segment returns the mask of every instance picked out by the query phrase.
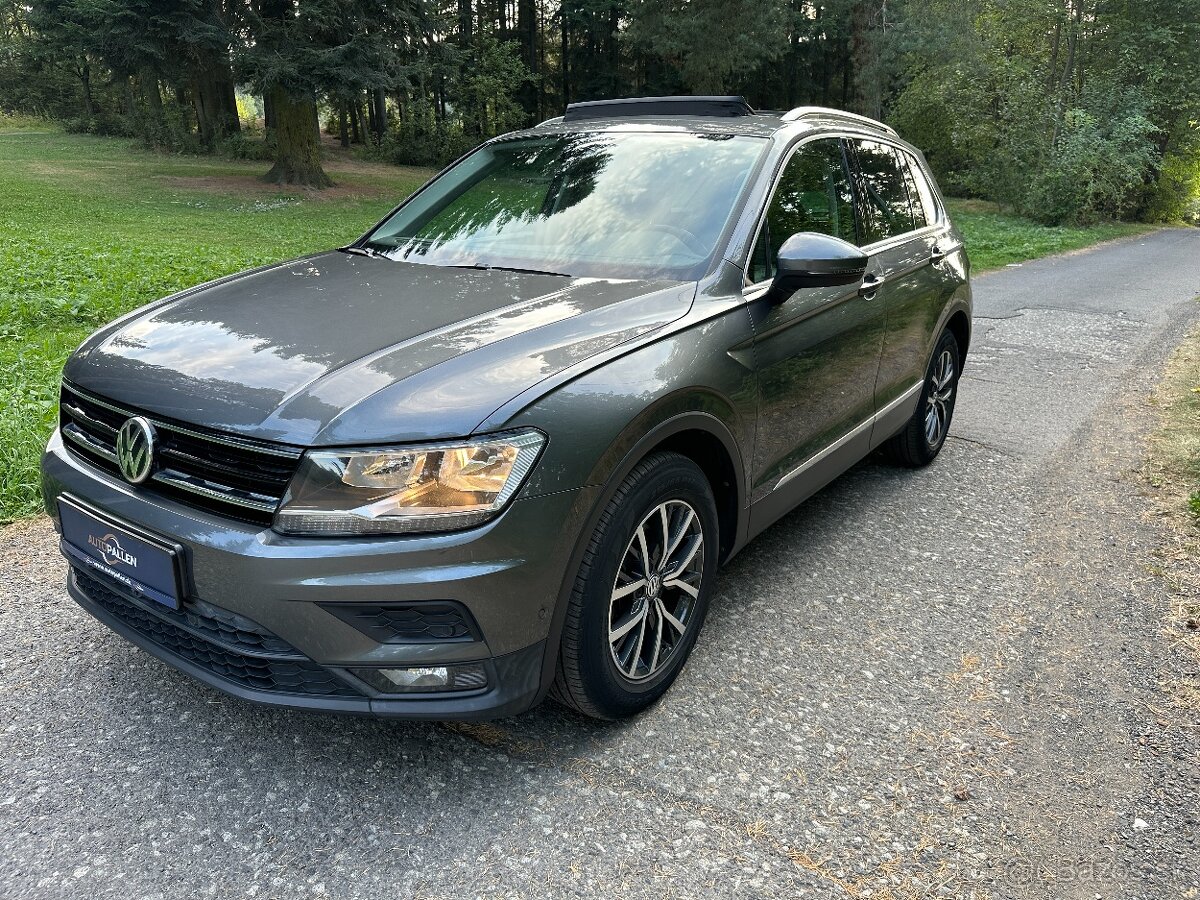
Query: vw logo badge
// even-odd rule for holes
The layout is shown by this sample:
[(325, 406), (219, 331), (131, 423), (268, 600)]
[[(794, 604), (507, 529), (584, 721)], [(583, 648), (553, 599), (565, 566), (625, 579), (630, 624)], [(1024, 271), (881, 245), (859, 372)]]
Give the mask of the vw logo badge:
[(150, 476), (153, 466), (155, 435), (154, 427), (144, 417), (135, 417), (126, 421), (121, 427), (117, 435), (116, 452), (118, 465), (124, 478), (132, 484), (140, 484)]

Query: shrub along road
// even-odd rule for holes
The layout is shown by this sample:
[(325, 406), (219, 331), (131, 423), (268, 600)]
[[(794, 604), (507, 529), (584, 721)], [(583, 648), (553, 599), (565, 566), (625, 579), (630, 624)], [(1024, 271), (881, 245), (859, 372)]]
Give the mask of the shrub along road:
[(1200, 313), (1200, 231), (1168, 230), (985, 276), (977, 281), (977, 323), (951, 442), (934, 467), (915, 473), (866, 462), (765, 534), (726, 569), (696, 655), (666, 700), (635, 722), (605, 726), (577, 719), (552, 706), (489, 726), (387, 723), (263, 710), (219, 695), (160, 664), (93, 621), (65, 598), (54, 536), (44, 520), (11, 526), (0, 541), (0, 883), (11, 897), (339, 896), (370, 897), (479, 895), (776, 896), (1160, 898), (1198, 891), (1196, 724), (1173, 710), (1154, 682), (1173, 662), (1160, 633), (1166, 590), (1146, 565), (1159, 536), (1139, 487), (1140, 440), (1153, 426), (1145, 401), (1161, 362)]

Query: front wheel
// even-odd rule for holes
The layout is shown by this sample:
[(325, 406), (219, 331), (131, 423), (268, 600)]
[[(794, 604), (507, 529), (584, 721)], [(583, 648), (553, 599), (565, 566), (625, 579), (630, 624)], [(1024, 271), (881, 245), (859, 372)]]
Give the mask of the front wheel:
[(718, 546), (716, 507), (708, 481), (693, 461), (679, 454), (663, 452), (648, 457), (633, 469), (607, 506), (585, 553), (568, 607), (559, 654), (558, 671), (551, 695), (563, 704), (594, 718), (613, 719), (636, 714), (656, 701), (672, 684), (690, 653), (705, 618), (716, 567)]
[(954, 410), (961, 364), (958, 344), (952, 333), (948, 330), (942, 333), (936, 345), (928, 367), (922, 392), (916, 410), (904, 429), (884, 444), (886, 454), (896, 462), (912, 467), (926, 466), (938, 455), (947, 437)]

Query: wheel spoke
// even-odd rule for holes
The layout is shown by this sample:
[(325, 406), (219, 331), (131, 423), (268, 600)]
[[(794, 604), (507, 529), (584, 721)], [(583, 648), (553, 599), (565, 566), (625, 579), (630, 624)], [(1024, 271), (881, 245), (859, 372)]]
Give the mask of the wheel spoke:
[(692, 597), (697, 598), (699, 594), (698, 588), (678, 578), (672, 578), (664, 581), (664, 587), (675, 588), (681, 589)]
[(669, 544), (663, 560), (664, 564), (671, 558), (687, 534), (690, 527), (695, 518), (695, 513), (689, 508), (683, 522), (679, 528), (675, 537)]
[(696, 535), (686, 553), (680, 561), (672, 567), (672, 572), (677, 575), (681, 574), (686, 570), (701, 548), (703, 544), (703, 537), (700, 535)]
[(646, 587), (647, 582), (645, 578), (640, 578), (614, 589), (611, 598), (614, 601), (621, 599)]
[(642, 569), (642, 573), (643, 577), (648, 578), (651, 573), (651, 564), (645, 531), (644, 523), (637, 528), (636, 536), (639, 546), (639, 551), (641, 555)]
[(677, 618), (667, 611), (661, 599), (657, 599), (655, 604), (661, 618), (671, 625), (681, 636), (685, 631), (685, 626)]
[(647, 616), (643, 615), (640, 620), (640, 626), (637, 639), (628, 666), (626, 674), (631, 677), (635, 676), (644, 642)]
[(654, 609), (657, 614), (655, 620), (654, 648), (649, 665), (648, 674), (653, 674), (657, 669), (661, 652), (663, 639), (664, 623), (661, 601), (656, 601)]
[(614, 644), (623, 638), (635, 627), (644, 620), (647, 614), (647, 607), (643, 606), (639, 612), (630, 614), (618, 625), (610, 630), (609, 641)]

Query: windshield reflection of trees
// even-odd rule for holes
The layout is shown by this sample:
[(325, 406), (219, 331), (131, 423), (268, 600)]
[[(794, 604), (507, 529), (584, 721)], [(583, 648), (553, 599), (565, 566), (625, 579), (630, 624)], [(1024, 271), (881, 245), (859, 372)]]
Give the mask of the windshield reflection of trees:
[[(554, 141), (506, 146), (500, 143), (492, 151), (496, 157), (495, 163), (484, 170), (477, 182), (436, 213), (420, 228), (411, 244), (402, 248), (404, 257), (423, 256), (446, 244), (464, 240), (484, 230), (497, 235), (514, 220), (529, 223), (563, 213), (582, 202), (594, 192), (599, 176), (611, 161), (614, 141), (604, 135), (580, 134), (567, 136)], [(550, 172), (558, 173), (548, 179), (541, 177)]]

